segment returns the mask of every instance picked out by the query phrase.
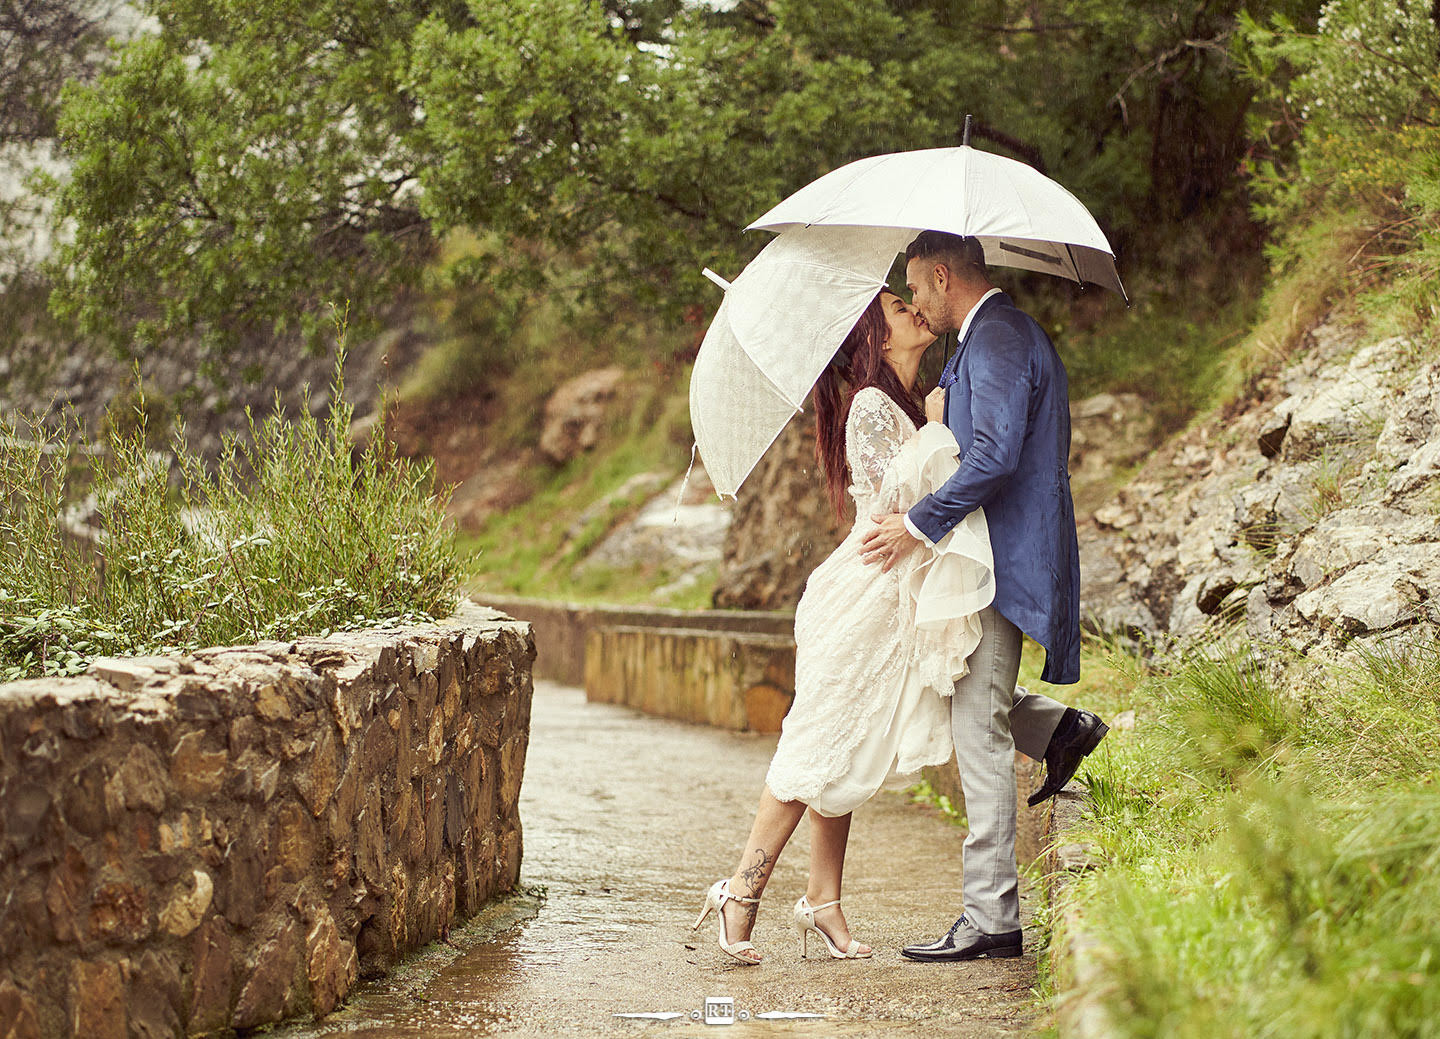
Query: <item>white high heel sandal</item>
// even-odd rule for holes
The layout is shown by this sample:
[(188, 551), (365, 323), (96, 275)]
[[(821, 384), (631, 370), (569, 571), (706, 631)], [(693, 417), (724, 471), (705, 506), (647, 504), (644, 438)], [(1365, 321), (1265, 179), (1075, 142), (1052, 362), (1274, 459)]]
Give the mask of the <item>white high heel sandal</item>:
[(859, 952), (862, 943), (852, 937), (845, 950), (840, 950), (828, 934), (815, 923), (815, 912), (841, 904), (838, 899), (815, 906), (810, 905), (806, 896), (802, 896), (796, 903), (794, 913), (794, 922), (800, 941), (802, 958), (806, 958), (808, 951), (808, 934), (812, 931), (819, 935), (831, 957), (843, 959), (870, 958), (873, 954), (873, 950)]
[(711, 911), (715, 910), (718, 920), (718, 930), (717, 939), (720, 949), (739, 961), (748, 965), (758, 965), (760, 960), (747, 957), (741, 953), (754, 950), (753, 944), (747, 939), (732, 944), (728, 940), (723, 909), (725, 902), (732, 901), (747, 905), (758, 905), (761, 899), (736, 896), (729, 891), (727, 878), (715, 882), (708, 890), (705, 903), (691, 931), (696, 931)]

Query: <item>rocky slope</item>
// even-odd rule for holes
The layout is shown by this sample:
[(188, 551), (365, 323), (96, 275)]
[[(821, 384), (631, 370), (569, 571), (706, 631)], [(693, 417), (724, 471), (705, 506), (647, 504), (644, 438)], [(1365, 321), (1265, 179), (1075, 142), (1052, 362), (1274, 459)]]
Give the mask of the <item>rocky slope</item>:
[(1310, 655), (1331, 655), (1357, 640), (1404, 636), (1433, 639), (1440, 611), (1440, 425), (1440, 362), (1435, 348), (1402, 337), (1377, 340), (1337, 321), (1316, 328), (1303, 354), (1257, 384), (1252, 395), (1191, 428), (1157, 453), (1129, 484), (1082, 526), (1083, 600), (1094, 627), (1150, 636), (1173, 635), (1190, 639), (1227, 630), (1259, 643), (1281, 642)]

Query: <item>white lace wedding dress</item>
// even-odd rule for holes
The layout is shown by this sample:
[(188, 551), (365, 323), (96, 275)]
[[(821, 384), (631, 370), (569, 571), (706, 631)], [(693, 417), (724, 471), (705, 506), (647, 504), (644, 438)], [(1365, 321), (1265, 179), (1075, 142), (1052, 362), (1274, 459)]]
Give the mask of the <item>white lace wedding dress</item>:
[(944, 424), (929, 422), (918, 431), (898, 405), (877, 387), (857, 391), (845, 426), (846, 448), (857, 520), (844, 541), (809, 577), (796, 613), (796, 692), (765, 782), (779, 801), (800, 800), (827, 817), (846, 814), (873, 795), (891, 772), (907, 773), (949, 760), (951, 750), (949, 697), (981, 635), (977, 614), (994, 599), (993, 564), (983, 510), (974, 511), (932, 549), (918, 548), (887, 573), (862, 561), (859, 549), (875, 515), (903, 511), (943, 483), (956, 467), (957, 442)]

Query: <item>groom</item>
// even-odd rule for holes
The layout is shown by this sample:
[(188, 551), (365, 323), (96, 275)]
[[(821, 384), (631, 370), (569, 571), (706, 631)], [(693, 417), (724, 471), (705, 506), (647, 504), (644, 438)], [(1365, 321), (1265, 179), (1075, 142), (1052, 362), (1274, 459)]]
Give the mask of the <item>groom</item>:
[(1016, 799), (1014, 749), (1046, 763), (1046, 782), (1028, 799), (1031, 806), (1058, 792), (1108, 731), (1098, 716), (1016, 688), (1023, 632), (1047, 651), (1042, 681), (1066, 684), (1079, 680), (1079, 573), (1077, 537), (1067, 468), (1070, 434), (1067, 374), (1057, 353), (1041, 327), (990, 282), (979, 241), (927, 229), (906, 248), (907, 280), (916, 308), (932, 333), (959, 332), (959, 345), (939, 381), (946, 394), (946, 422), (960, 446), (960, 465), (948, 482), (904, 513), (878, 517), (862, 548), (865, 561), (889, 568), (923, 542), (934, 545), (972, 510), (983, 506), (994, 553), (995, 602), (980, 614), (983, 636), (952, 699), (952, 730), (969, 824), (964, 850), (964, 912), (938, 941), (904, 947), (901, 954), (913, 960), (945, 961), (1022, 955), (1015, 849)]

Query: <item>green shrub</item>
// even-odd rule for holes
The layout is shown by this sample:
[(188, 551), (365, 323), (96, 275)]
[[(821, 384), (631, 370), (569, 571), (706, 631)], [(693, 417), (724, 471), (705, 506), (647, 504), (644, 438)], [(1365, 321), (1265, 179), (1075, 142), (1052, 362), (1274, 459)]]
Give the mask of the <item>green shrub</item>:
[[(97, 655), (152, 652), (273, 639), (443, 615), (453, 610), (460, 573), (451, 530), (432, 491), (429, 471), (398, 458), (380, 426), (364, 452), (354, 452), (350, 436), (351, 406), (343, 397), (343, 337), (327, 419), (276, 413), (262, 421), (251, 419), (247, 437), (230, 437), (213, 472), (177, 438), (173, 459), (147, 448), (145, 427), (114, 423), (100, 451), (84, 444), (74, 424), (57, 432), (0, 419), (0, 679), (78, 673)], [(88, 492), (90, 535), (80, 538), (60, 520), (77, 488)]]
[(1393, 331), (1415, 332), (1430, 328), (1440, 312), (1440, 74), (1440, 29), (1429, 3), (1418, 0), (1332, 0), (1324, 6), (1317, 33), (1302, 33), (1281, 17), (1264, 26), (1242, 14), (1238, 50), (1264, 101), (1250, 124), (1255, 145), (1250, 166), (1255, 213), (1275, 229), (1272, 256), (1282, 267), (1302, 261), (1315, 248), (1310, 228), (1343, 212), (1356, 245), (1347, 259), (1351, 277), (1370, 290), (1364, 307)]
[(1208, 653), (1193, 651), (1182, 654), (1168, 675), (1157, 684), (1161, 724), (1180, 747), (1181, 755), (1197, 773), (1233, 781), (1275, 753), (1284, 741), (1300, 738), (1303, 732), (1295, 709), (1263, 667), (1247, 650)]

